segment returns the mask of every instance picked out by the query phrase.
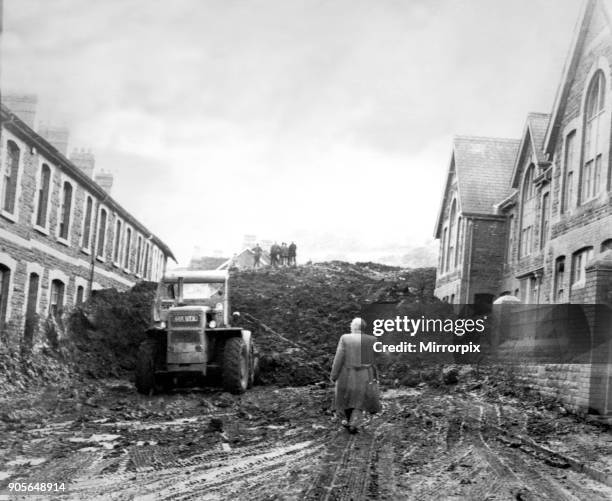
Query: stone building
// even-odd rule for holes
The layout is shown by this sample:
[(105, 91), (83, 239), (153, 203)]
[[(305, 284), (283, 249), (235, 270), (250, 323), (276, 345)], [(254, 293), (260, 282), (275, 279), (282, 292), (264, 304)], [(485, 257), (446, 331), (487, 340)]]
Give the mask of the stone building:
[[(76, 151), (70, 161), (64, 154), (68, 135), (55, 129), (47, 140), (34, 130), (35, 99), (24, 96), (3, 96), (0, 118), (0, 333), (18, 336), (25, 330), (29, 336), (26, 318), (46, 318), (51, 313), (58, 314), (67, 307), (83, 302), (95, 289), (112, 287), (123, 290), (142, 280), (158, 280), (163, 273), (168, 258), (174, 258), (168, 246), (152, 233), (109, 195), (113, 179), (103, 173), (98, 183), (92, 179), (95, 161), (91, 152)], [(19, 112), (14, 112), (6, 105), (14, 103)]]
[(608, 0), (587, 0), (584, 4), (551, 114), (528, 113), (522, 137), (516, 140), (489, 138), (457, 137), (454, 142), (444, 195), (435, 229), (435, 237), (441, 242), (435, 295), (454, 303), (490, 303), (500, 295), (515, 294), (525, 303), (586, 302), (610, 302), (612, 293), (610, 250), (612, 246), (612, 169), (610, 159), (612, 111), (612, 3)]

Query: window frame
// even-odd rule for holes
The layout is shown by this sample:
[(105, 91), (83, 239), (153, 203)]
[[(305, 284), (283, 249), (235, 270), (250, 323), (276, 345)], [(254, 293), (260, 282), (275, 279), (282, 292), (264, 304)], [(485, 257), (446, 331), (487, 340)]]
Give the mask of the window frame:
[[(100, 205), (98, 212), (98, 215), (96, 227), (96, 245), (94, 250), (96, 259), (102, 262), (106, 262), (106, 254), (108, 241), (107, 236), (108, 231), (109, 211), (106, 207)], [(102, 214), (104, 214), (104, 231), (101, 233), (102, 218)], [(102, 242), (102, 247), (99, 246)], [(99, 238), (102, 236), (102, 239)]]
[[(57, 210), (57, 221), (56, 234), (58, 242), (68, 246), (70, 245), (70, 240), (73, 223), (73, 217), (75, 201), (75, 183), (70, 178), (62, 176), (59, 193), (60, 198)], [(70, 201), (68, 212), (65, 211), (65, 190), (67, 185), (70, 189)], [(66, 232), (65, 237), (62, 233), (63, 228), (66, 228)]]
[(570, 282), (571, 289), (584, 287), (586, 280), (586, 269), (589, 263), (593, 260), (594, 250), (592, 246), (586, 246), (576, 251), (572, 255), (572, 262)]
[[(587, 86), (583, 112), (583, 123), (582, 156), (580, 166), (579, 205), (583, 205), (597, 198), (602, 192), (605, 185), (602, 181), (603, 158), (605, 151), (605, 141), (601, 141), (601, 137), (605, 129), (605, 123), (607, 92), (607, 80), (603, 70), (599, 68), (592, 75)], [(596, 101), (593, 114), (589, 116), (591, 104), (594, 97)]]
[[(82, 223), (81, 230), (80, 246), (82, 251), (87, 254), (91, 254), (92, 250), (92, 235), (95, 235), (96, 231), (95, 227), (92, 233), (93, 220), (95, 208), (94, 205), (94, 200), (93, 196), (86, 192), (84, 197), (83, 208), (83, 219)], [(89, 222), (87, 219), (87, 204), (89, 200), (91, 203), (91, 209), (89, 215)], [(89, 241), (85, 242), (85, 236), (86, 228), (88, 235), (88, 240)]]
[[(3, 146), (0, 170), (0, 215), (13, 222), (17, 222), (19, 217), (19, 212), (20, 206), (19, 201), (21, 193), (21, 178), (23, 170), (23, 152), (26, 151), (26, 145), (13, 136), (8, 134), (7, 131), (3, 130), (5, 137), (3, 142)], [(8, 161), (9, 155), (9, 143), (13, 143), (18, 151), (17, 166), (15, 176), (7, 176)], [(15, 180), (13, 205), (10, 211), (5, 208), (7, 183), (7, 177)]]
[[(36, 198), (35, 209), (32, 215), (32, 226), (38, 231), (48, 236), (50, 232), (50, 208), (52, 200), (53, 189), (54, 169), (50, 163), (43, 159), (40, 161), (37, 173), (36, 186), (35, 194)], [(41, 203), (43, 184), (43, 175), (45, 166), (49, 171), (49, 182), (47, 187), (46, 200), (46, 205), (44, 213), (44, 225), (39, 224), (39, 216), (41, 212)]]

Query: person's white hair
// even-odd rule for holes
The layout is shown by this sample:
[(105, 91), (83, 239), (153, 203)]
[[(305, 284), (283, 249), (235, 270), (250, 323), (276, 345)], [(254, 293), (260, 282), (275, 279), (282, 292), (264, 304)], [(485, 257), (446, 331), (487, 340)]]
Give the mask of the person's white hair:
[(350, 325), (351, 333), (362, 333), (365, 331), (366, 323), (362, 318), (358, 317), (357, 317), (352, 320), (352, 321)]

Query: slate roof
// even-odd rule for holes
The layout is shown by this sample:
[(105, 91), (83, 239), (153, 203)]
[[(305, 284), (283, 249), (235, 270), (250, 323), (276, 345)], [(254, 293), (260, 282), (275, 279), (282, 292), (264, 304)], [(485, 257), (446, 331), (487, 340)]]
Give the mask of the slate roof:
[(520, 141), (515, 139), (490, 138), (465, 136), (457, 136), (454, 140), (454, 156), (461, 212), (468, 213), (493, 214), (495, 205), (505, 198), (509, 194), (511, 177)]
[[(532, 112), (527, 115), (518, 153), (516, 157), (510, 184), (513, 188), (517, 188), (519, 184), (522, 173), (522, 168), (525, 162), (525, 155), (530, 151), (535, 152), (536, 162), (541, 165), (546, 162), (546, 155), (543, 148), (545, 142), (547, 129), (550, 119), (550, 114)], [(531, 150), (527, 148), (531, 145)]]
[(527, 124), (532, 135), (532, 139), (538, 162), (543, 162), (546, 160), (543, 148), (547, 129), (551, 114), (545, 113), (537, 113), (533, 112), (528, 114), (527, 119)]
[(496, 214), (496, 205), (510, 194), (511, 187), (510, 183), (518, 151), (521, 141), (517, 139), (496, 138), (469, 136), (456, 136), (453, 141), (453, 150), (444, 194), (438, 215), (434, 236), (438, 239), (443, 221), (443, 212), (448, 199), (451, 177), (454, 173), (456, 177), (459, 202), (459, 209), (461, 213), (482, 214)]

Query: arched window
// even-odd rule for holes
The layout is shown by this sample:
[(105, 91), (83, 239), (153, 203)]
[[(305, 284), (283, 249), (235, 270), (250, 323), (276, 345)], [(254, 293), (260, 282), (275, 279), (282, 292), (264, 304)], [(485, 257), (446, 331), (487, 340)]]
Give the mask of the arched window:
[(126, 230), (125, 242), (124, 251), (124, 268), (129, 271), (130, 268), (131, 249), (132, 235), (132, 230), (128, 227)]
[(82, 244), (82, 248), (89, 249), (90, 245), (91, 231), (91, 227), (93, 208), (93, 201), (91, 196), (87, 196), (85, 207), (85, 212), (83, 229)]
[(148, 243), (145, 246), (144, 254), (143, 267), (143, 278), (147, 279), (148, 278), (149, 270), (149, 253), (150, 247)]
[(549, 228), (549, 223), (550, 195), (548, 191), (542, 196), (541, 211), (540, 238), (540, 249), (543, 249), (547, 240), (548, 236)]
[(38, 203), (36, 221), (36, 225), (42, 228), (46, 228), (49, 198), (51, 174), (50, 168), (47, 164), (43, 164), (41, 170), (40, 187), (38, 193)]
[(84, 288), (81, 284), (77, 287), (76, 294), (76, 305), (79, 306), (83, 304), (84, 300)]
[(585, 202), (599, 194), (602, 184), (602, 159), (604, 147), (608, 143), (603, 135), (605, 129), (603, 121), (605, 97), (605, 79), (602, 71), (598, 71), (590, 82), (585, 105), (585, 123), (582, 170), (581, 177), (581, 202)]
[(521, 222), (520, 245), (520, 258), (530, 254), (533, 246), (533, 227), (535, 220), (535, 189), (533, 181), (535, 167), (531, 164), (525, 173), (522, 187), (521, 204)]
[(120, 257), (121, 241), (121, 236), (122, 224), (121, 220), (117, 219), (116, 221), (114, 242), (113, 261), (114, 263), (119, 264)]
[(40, 277), (38, 273), (33, 272), (29, 274), (28, 292), (26, 301), (26, 315), (24, 329), (24, 339), (27, 345), (31, 346), (36, 328), (37, 322), (36, 313), (37, 315), (38, 301), (38, 296)]
[(576, 131), (574, 130), (567, 135), (565, 145), (564, 188), (562, 209), (564, 212), (572, 209), (575, 205), (575, 190), (574, 186), (575, 180), (574, 172), (575, 166), (575, 155)]
[(457, 235), (456, 246), (455, 267), (456, 267), (460, 264), (462, 256), (461, 250), (462, 228), (462, 219), (460, 216), (457, 220)]
[(585, 247), (574, 253), (572, 257), (572, 278), (571, 282), (572, 286), (583, 286), (586, 278), (586, 267), (593, 257), (593, 247)]
[(607, 239), (601, 243), (601, 248), (600, 250), (602, 253), (612, 249), (612, 238), (608, 239)]
[(565, 256), (559, 256), (555, 261), (554, 291), (554, 302), (560, 303), (565, 301)]
[(444, 272), (446, 259), (445, 257), (446, 255), (447, 235), (448, 229), (444, 228), (443, 232), (443, 236), (441, 248), (440, 265), (440, 272)]
[(135, 270), (136, 274), (140, 274), (142, 257), (141, 258), (142, 248), (142, 237), (139, 235), (137, 239), (137, 246), (136, 257)]
[(455, 253), (455, 243), (456, 234), (455, 236), (456, 218), (456, 200), (453, 200), (451, 207), (449, 220), (448, 243), (448, 247), (446, 255), (446, 263), (445, 267), (446, 271), (454, 267), (453, 261)]
[(67, 181), (63, 183), (62, 196), (62, 201), (60, 217), (59, 237), (63, 239), (68, 239), (70, 224), (71, 211), (72, 199), (72, 195), (73, 189), (71, 184)]
[(4, 326), (7, 319), (6, 317), (7, 313), (8, 305), (8, 298), (10, 279), (10, 270), (7, 266), (0, 264), (0, 326)]
[(100, 211), (100, 218), (98, 227), (97, 257), (104, 258), (105, 245), (107, 221), (107, 211), (103, 207)]
[(51, 284), (50, 300), (49, 305), (49, 313), (56, 317), (61, 316), (63, 308), (64, 300), (64, 294), (65, 286), (63, 282), (58, 279), (54, 279)]
[(18, 172), (20, 157), (20, 148), (12, 141), (8, 141), (7, 146), (7, 161), (4, 174), (4, 182), (2, 194), (2, 206), (4, 210), (10, 213), (14, 213), (16, 197)]

